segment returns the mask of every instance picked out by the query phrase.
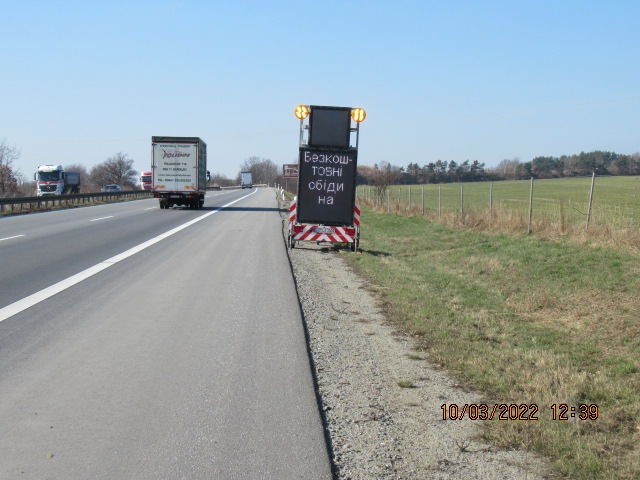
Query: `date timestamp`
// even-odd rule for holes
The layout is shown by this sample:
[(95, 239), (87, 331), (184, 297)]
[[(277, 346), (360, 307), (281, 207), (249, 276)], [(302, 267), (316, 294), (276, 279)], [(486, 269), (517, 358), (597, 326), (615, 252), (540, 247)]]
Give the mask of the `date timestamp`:
[[(477, 404), (442, 404), (441, 407), (443, 420), (461, 420), (465, 419), (474, 420), (509, 420), (538, 421), (540, 409), (537, 404), (495, 404), (491, 405), (479, 403)], [(564, 403), (554, 404), (550, 406), (552, 420), (559, 420), (568, 421), (569, 419), (576, 418), (580, 420), (597, 420), (599, 415), (599, 407), (595, 404), (580, 404), (576, 406), (571, 406)]]

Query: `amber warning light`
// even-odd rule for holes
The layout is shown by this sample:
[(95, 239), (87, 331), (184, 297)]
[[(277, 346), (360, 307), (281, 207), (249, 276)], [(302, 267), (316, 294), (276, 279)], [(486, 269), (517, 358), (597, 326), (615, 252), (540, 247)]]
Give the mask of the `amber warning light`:
[(351, 112), (351, 116), (354, 121), (358, 123), (359, 123), (365, 120), (366, 116), (366, 112), (364, 109), (360, 108), (353, 108)]
[(309, 107), (305, 105), (299, 105), (295, 108), (294, 113), (295, 115), (298, 119), (303, 120), (309, 115)]

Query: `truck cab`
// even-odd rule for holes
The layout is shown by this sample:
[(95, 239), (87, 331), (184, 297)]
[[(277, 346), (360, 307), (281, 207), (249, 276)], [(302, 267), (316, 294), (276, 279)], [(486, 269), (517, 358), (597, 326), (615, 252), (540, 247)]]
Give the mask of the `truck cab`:
[(142, 190), (152, 190), (152, 172), (150, 171), (145, 171), (141, 173), (141, 174), (139, 183)]
[(64, 191), (64, 170), (62, 165), (43, 165), (38, 167), (37, 171), (34, 175), (34, 179), (36, 182), (37, 196), (58, 195), (62, 195)]

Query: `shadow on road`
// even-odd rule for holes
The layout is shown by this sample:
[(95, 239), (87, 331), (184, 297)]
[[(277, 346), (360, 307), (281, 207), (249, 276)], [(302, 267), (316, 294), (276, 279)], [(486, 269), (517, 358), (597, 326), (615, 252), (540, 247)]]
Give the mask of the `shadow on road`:
[[(266, 211), (285, 212), (289, 209), (272, 208), (264, 207), (237, 207), (231, 206), (233, 207), (226, 207), (221, 210), (222, 212), (245, 211)], [(201, 210), (206, 210), (207, 208), (212, 209), (220, 208), (222, 207), (205, 207)]]
[[(234, 207), (212, 206), (205, 206), (194, 211), (198, 212), (204, 212), (218, 210), (222, 212), (245, 211), (243, 212), (256, 211), (265, 211), (284, 212), (288, 212), (288, 209), (271, 208), (263, 207)], [(175, 206), (170, 209), (177, 210), (191, 210), (188, 206)]]

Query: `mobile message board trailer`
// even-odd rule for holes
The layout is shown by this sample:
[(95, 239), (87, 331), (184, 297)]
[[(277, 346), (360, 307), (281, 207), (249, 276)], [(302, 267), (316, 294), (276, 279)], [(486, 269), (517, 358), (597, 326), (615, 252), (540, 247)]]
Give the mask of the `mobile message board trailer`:
[[(365, 111), (348, 107), (297, 106), (295, 113), (300, 120), (300, 140), (298, 164), (298, 194), (290, 205), (289, 228), (287, 241), (289, 248), (294, 248), (296, 244), (302, 241), (321, 243), (341, 243), (349, 245), (352, 251), (358, 251), (360, 236), (360, 208), (356, 201), (356, 182), (359, 124), (364, 118), (364, 114), (353, 115), (355, 111)], [(351, 143), (351, 132), (355, 132), (355, 147)], [(351, 128), (351, 118), (356, 119), (356, 128)], [(308, 127), (303, 124), (308, 115), (310, 117)]]

